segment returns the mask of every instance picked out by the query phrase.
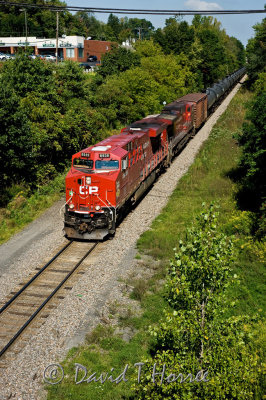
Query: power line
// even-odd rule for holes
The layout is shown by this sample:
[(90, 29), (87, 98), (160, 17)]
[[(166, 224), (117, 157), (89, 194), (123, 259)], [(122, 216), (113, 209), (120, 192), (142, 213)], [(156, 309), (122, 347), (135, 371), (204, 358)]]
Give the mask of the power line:
[(88, 7), (68, 6), (43, 5), (37, 4), (19, 3), (3, 1), (0, 1), (0, 5), (9, 6), (31, 8), (43, 9), (47, 9), (53, 11), (83, 11), (91, 13), (102, 13), (125, 14), (136, 14), (159, 15), (217, 15), (250, 14), (256, 14), (265, 13), (266, 11), (265, 9), (261, 10), (208, 10), (210, 11), (202, 10), (159, 10), (133, 9), (111, 8)]

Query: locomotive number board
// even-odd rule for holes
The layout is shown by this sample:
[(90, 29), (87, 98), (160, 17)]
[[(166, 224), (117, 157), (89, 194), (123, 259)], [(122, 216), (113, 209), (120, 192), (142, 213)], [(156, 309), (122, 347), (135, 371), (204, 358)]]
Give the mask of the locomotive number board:
[(99, 154), (99, 157), (102, 158), (109, 158), (110, 156), (110, 154), (106, 153), (103, 153)]

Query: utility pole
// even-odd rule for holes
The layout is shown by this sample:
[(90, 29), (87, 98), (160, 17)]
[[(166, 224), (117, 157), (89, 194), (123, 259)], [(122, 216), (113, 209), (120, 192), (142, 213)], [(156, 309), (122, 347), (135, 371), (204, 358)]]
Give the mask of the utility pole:
[(142, 30), (144, 29), (140, 27), (138, 28), (137, 29), (139, 33), (139, 40), (141, 40), (141, 30)]
[(18, 11), (24, 11), (25, 15), (25, 32), (26, 38), (25, 47), (27, 48), (28, 37), (27, 22), (27, 13), (26, 9), (21, 9)]
[(26, 49), (27, 47), (28, 41), (28, 37), (27, 22), (27, 13), (25, 8), (24, 12), (25, 10), (25, 23), (26, 37)]
[(56, 64), (58, 64), (58, 39), (59, 23), (59, 13), (57, 10), (56, 15)]

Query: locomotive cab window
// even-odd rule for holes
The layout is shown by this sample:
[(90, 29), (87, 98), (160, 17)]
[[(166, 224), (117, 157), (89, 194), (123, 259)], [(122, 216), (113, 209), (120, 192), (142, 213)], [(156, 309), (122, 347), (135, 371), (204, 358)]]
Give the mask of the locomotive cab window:
[(73, 167), (76, 168), (82, 168), (93, 169), (93, 160), (82, 159), (80, 158), (75, 158), (73, 161)]
[(118, 170), (119, 168), (119, 161), (117, 160), (98, 160), (96, 161), (95, 162), (95, 167), (96, 169), (109, 170)]

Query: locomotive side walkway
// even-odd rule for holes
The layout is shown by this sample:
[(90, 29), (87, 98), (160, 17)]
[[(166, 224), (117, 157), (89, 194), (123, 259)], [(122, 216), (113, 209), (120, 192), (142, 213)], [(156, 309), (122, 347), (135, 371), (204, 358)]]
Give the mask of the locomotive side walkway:
[[(107, 306), (116, 299), (120, 299), (125, 285), (117, 278), (124, 278), (134, 270), (135, 262), (135, 245), (139, 235), (149, 228), (152, 221), (166, 204), (168, 199), (181, 177), (187, 172), (202, 144), (208, 137), (214, 124), (227, 107), (239, 88), (239, 83), (214, 113), (203, 127), (174, 161), (170, 168), (160, 177), (148, 194), (120, 225), (113, 240), (101, 244), (101, 250), (80, 280), (74, 286), (68, 295), (50, 315), (37, 334), (32, 340), (5, 369), (0, 371), (0, 399), (42, 399), (45, 393), (41, 392), (43, 372), (48, 365), (63, 359), (68, 349), (82, 342), (85, 335), (99, 323), (100, 319), (106, 317)], [(52, 216), (47, 212), (43, 216), (0, 248), (0, 259), (4, 258), (5, 262), (1, 272), (0, 290), (1, 298), (10, 291), (42, 262), (44, 257), (51, 257), (56, 248), (65, 241), (62, 231), (63, 223), (59, 216), (59, 210), (63, 203), (59, 202), (52, 207)], [(25, 245), (15, 248), (16, 237)], [(33, 238), (33, 242), (30, 241), (29, 237)]]

